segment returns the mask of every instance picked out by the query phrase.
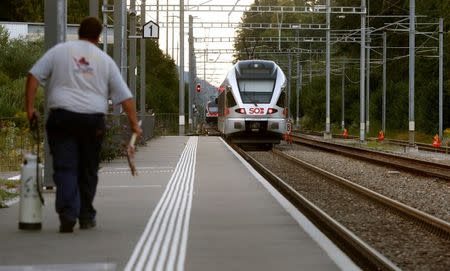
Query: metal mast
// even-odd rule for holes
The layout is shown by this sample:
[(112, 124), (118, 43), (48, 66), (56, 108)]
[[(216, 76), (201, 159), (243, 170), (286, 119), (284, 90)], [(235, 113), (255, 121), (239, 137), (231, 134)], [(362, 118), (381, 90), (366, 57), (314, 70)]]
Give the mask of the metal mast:
[(342, 112), (341, 113), (341, 130), (343, 131), (345, 128), (345, 60), (342, 65), (342, 73), (341, 92), (341, 108)]
[(439, 21), (439, 136), (441, 140), (443, 137), (443, 60), (444, 56), (443, 51), (443, 33), (444, 29), (443, 18), (440, 18)]
[(180, 0), (180, 13), (179, 11), (180, 19), (180, 36), (179, 34), (180, 39), (179, 72), (179, 130), (180, 136), (184, 134), (185, 125), (184, 104), (185, 99), (184, 94), (185, 94), (184, 89), (184, 0)]
[(127, 61), (126, 50), (127, 39), (126, 34), (127, 30), (126, 9), (126, 0), (115, 0), (114, 3), (114, 58), (121, 72), (121, 74), (124, 80), (127, 81), (127, 64), (126, 66)]
[(296, 92), (296, 126), (299, 127), (300, 121), (299, 112), (300, 102), (299, 98), (302, 86), (302, 66), (300, 63), (300, 57), (298, 53), (297, 55), (297, 73)]
[(383, 84), (382, 103), (382, 130), (385, 134), (386, 132), (386, 88), (387, 80), (386, 82), (387, 66), (387, 39), (386, 32), (383, 32), (383, 80)]
[[(361, 16), (361, 35), (360, 40), (361, 38), (360, 57), (360, 141), (365, 141), (365, 84), (365, 41), (366, 35), (365, 31), (366, 25), (366, 15), (364, 12)], [(364, 10), (366, 9), (366, 0), (361, 0), (361, 9)]]
[(415, 0), (410, 0), (410, 7), (409, 26), (410, 24), (409, 33), (409, 144), (413, 146), (415, 143), (415, 120), (414, 113), (415, 79)]
[(136, 37), (135, 39), (136, 33), (136, 0), (130, 0), (129, 21), (130, 19), (129, 32), (130, 36), (132, 36), (132, 37), (129, 42), (129, 68), (130, 70), (128, 75), (129, 83), (129, 87), (133, 95), (133, 97), (136, 97), (136, 70), (137, 64), (136, 49)]
[[(44, 0), (44, 8), (45, 36), (44, 44), (46, 50), (61, 42), (65, 42), (66, 38), (67, 26), (67, 0), (58, 1)], [(47, 135), (45, 132), (44, 139), (44, 185), (48, 188), (54, 186), (53, 177), (53, 162), (48, 143), (47, 139)], [(45, 102), (44, 105), (44, 121), (48, 115), (48, 109)]]
[[(145, 108), (146, 92), (146, 86), (145, 82), (146, 78), (146, 67), (145, 63), (146, 57), (146, 43), (145, 39), (141, 39), (140, 42), (140, 98), (139, 96), (140, 104), (140, 114), (144, 114), (146, 110)], [(142, 27), (145, 23), (146, 18), (145, 13), (145, 5), (146, 0), (141, 0), (141, 25)]]
[(194, 59), (195, 57), (194, 52), (194, 48), (193, 27), (193, 16), (189, 14), (189, 36), (188, 40), (189, 46), (189, 98), (188, 96), (189, 101), (188, 106), (189, 114), (189, 118), (188, 122), (190, 131), (192, 131), (193, 115), (193, 109), (192, 107), (193, 103), (192, 98), (193, 100), (194, 90), (194, 83), (195, 79), (194, 72)]
[(330, 92), (331, 62), (331, 57), (330, 53), (331, 49), (331, 32), (330, 28), (331, 14), (330, 0), (326, 0), (326, 7), (327, 11), (326, 16), (326, 28), (327, 26), (326, 35), (326, 124), (324, 137), (327, 138), (331, 138), (331, 131), (330, 108)]

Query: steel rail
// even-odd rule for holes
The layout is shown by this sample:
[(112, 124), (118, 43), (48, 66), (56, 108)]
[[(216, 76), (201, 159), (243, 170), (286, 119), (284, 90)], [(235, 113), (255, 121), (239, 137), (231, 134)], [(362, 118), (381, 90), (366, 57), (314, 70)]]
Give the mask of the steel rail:
[[(421, 150), (431, 152), (436, 152), (450, 154), (450, 140), (449, 142), (449, 146), (444, 146), (443, 147), (444, 143), (443, 141), (441, 147), (435, 147), (425, 143), (415, 142), (415, 144), (419, 150)], [(409, 146), (409, 142), (408, 141), (386, 138), (384, 138), (383, 142), (389, 143), (405, 147)], [(319, 132), (311, 131), (300, 131), (302, 132), (296, 131), (299, 133), (316, 136), (323, 136), (323, 133)], [(338, 134), (333, 134), (332, 137), (335, 138), (345, 139), (344, 135)], [(357, 139), (359, 138), (348, 134), (347, 139)], [(374, 137), (370, 137), (366, 139), (372, 141), (377, 141), (378, 139)]]
[(414, 172), (425, 175), (442, 178), (446, 180), (450, 180), (450, 166), (442, 164), (406, 157), (396, 155), (378, 151), (348, 146), (332, 142), (322, 141), (324, 140), (313, 139), (309, 137), (301, 135), (296, 135), (292, 138), (295, 143), (307, 145), (312, 147), (334, 152), (359, 159), (362, 159), (380, 164)]
[(235, 150), (248, 162), (263, 176), (285, 197), (316, 225), (323, 232), (350, 257), (362, 265), (369, 270), (400, 270), (396, 265), (353, 233), (331, 217), (307, 199), (265, 167), (234, 144), (229, 145)]
[(437, 218), (422, 211), (416, 209), (371, 190), (364, 187), (344, 178), (308, 163), (300, 159), (284, 153), (278, 150), (273, 150), (273, 153), (310, 170), (338, 183), (352, 190), (369, 198), (370, 199), (390, 208), (398, 212), (402, 215), (409, 217), (420, 222), (419, 225), (424, 225), (433, 232), (438, 234), (443, 237), (450, 240), (450, 223), (441, 219)]
[[(419, 150), (422, 150), (430, 152), (449, 153), (450, 149), (449, 147), (445, 146), (438, 147), (434, 147), (428, 144), (415, 142), (416, 145)], [(387, 143), (391, 143), (396, 144), (402, 146), (408, 146), (409, 144), (410, 143), (402, 140), (389, 139), (385, 139)], [(372, 140), (377, 140), (374, 138), (369, 138)]]

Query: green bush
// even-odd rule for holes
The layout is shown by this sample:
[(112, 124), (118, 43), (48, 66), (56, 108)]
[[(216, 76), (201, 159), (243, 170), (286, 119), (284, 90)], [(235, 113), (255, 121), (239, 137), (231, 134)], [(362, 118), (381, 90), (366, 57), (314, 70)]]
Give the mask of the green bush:
[(2, 179), (0, 177), (0, 208), (6, 208), (7, 206), (4, 202), (17, 196), (18, 194), (17, 190), (20, 183), (19, 181), (14, 181)]
[[(0, 117), (15, 117), (19, 113), (25, 111), (25, 78), (22, 78), (9, 82), (4, 85), (0, 85)], [(36, 98), (35, 102), (35, 106), (39, 112), (43, 113), (44, 100), (43, 91), (39, 88)]]
[(44, 52), (43, 47), (43, 39), (35, 40), (27, 40), (13, 39), (8, 42), (0, 52), (0, 70), (10, 78), (14, 80), (25, 77), (33, 65)]

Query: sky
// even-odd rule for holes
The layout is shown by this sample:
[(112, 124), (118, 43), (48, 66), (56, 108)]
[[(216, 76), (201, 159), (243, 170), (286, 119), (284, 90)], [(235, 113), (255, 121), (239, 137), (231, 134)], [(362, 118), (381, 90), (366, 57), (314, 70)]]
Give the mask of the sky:
[[(189, 66), (188, 57), (188, 25), (189, 15), (194, 16), (194, 23), (200, 22), (204, 23), (219, 22), (231, 22), (236, 23), (241, 22), (242, 12), (233, 12), (229, 14), (229, 12), (196, 12), (187, 10), (189, 5), (233, 5), (237, 3), (239, 5), (251, 5), (255, 0), (184, 0), (185, 10), (185, 36), (184, 40), (185, 46), (185, 70), (187, 71)], [(211, 54), (197, 53), (197, 74), (199, 78), (206, 80), (217, 86), (223, 81), (228, 71), (232, 67), (231, 63), (233, 59), (232, 54)], [(163, 52), (168, 52), (175, 60), (178, 64), (179, 52), (177, 49), (179, 46), (179, 11), (171, 12), (170, 10), (168, 18), (165, 9), (159, 12), (160, 31), (159, 34), (159, 46)], [(205, 29), (194, 27), (194, 38), (211, 37), (231, 37), (235, 36), (235, 29), (231, 28), (209, 28)], [(233, 44), (227, 42), (202, 43), (196, 42), (194, 46), (196, 50), (207, 49), (233, 49)], [(181, 0), (159, 0), (159, 5), (179, 5)], [(157, 21), (157, 16), (156, 11), (146, 13), (146, 21)], [(174, 38), (172, 47), (172, 19), (175, 20)], [(156, 0), (147, 0), (146, 3), (156, 5)], [(167, 18), (169, 22), (168, 36), (166, 30)], [(206, 64), (198, 62), (204, 62), (205, 56), (207, 59)], [(136, 5), (140, 5), (140, 1), (136, 1)]]

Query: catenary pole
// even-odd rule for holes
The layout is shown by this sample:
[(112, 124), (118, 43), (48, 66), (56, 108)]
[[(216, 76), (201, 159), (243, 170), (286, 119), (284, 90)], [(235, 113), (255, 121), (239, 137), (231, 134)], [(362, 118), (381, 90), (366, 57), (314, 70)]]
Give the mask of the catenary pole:
[(126, 54), (126, 45), (127, 41), (126, 36), (127, 25), (126, 14), (126, 0), (115, 0), (114, 3), (114, 59), (120, 70), (124, 81), (127, 81), (127, 68), (126, 61), (127, 63)]
[(415, 124), (414, 107), (415, 85), (415, 0), (410, 0), (410, 11), (409, 22), (410, 26), (409, 31), (409, 144), (414, 146), (415, 142)]
[(324, 138), (331, 138), (331, 128), (330, 105), (330, 98), (331, 64), (331, 28), (330, 30), (331, 25), (330, 20), (331, 22), (331, 13), (330, 0), (326, 0), (326, 7), (327, 10), (326, 15), (326, 23), (327, 27), (326, 34), (326, 121)]
[(128, 81), (129, 87), (132, 93), (133, 97), (136, 97), (136, 78), (137, 58), (136, 54), (137, 46), (137, 42), (135, 37), (136, 35), (136, 0), (130, 0), (129, 19), (129, 33), (132, 37), (129, 41), (129, 66)]
[[(360, 53), (360, 141), (365, 141), (365, 104), (364, 106), (365, 100), (365, 52), (366, 24), (366, 13), (361, 13), (361, 35), (360, 40), (361, 38)], [(366, 0), (361, 0), (361, 9), (366, 11)]]
[(99, 4), (98, 0), (90, 0), (89, 3), (89, 16), (98, 18), (99, 11), (98, 6), (98, 2)]
[(172, 19), (172, 31), (171, 48), (172, 48), (171, 53), (172, 58), (175, 58), (174, 51), (174, 20), (175, 16), (173, 14)]
[[(145, 39), (140, 39), (140, 93), (139, 97), (140, 105), (139, 110), (140, 108), (140, 113), (143, 114), (146, 112), (145, 104), (146, 98), (146, 82), (145, 84), (146, 78), (146, 43)], [(141, 27), (145, 24), (146, 20), (145, 11), (146, 0), (141, 0)]]
[(302, 81), (302, 67), (300, 63), (300, 57), (298, 53), (297, 55), (297, 73), (296, 78), (297, 76), (296, 89), (296, 126), (299, 127), (300, 119), (299, 120), (299, 115), (300, 99), (299, 101), (300, 92)]
[(309, 82), (311, 85), (312, 81), (312, 58), (311, 43), (309, 43)]
[(345, 128), (345, 60), (342, 64), (342, 73), (341, 92), (341, 111), (342, 109), (341, 116), (341, 130), (343, 131)]
[(443, 57), (444, 59), (443, 46), (444, 20), (445, 19), (441, 18), (439, 20), (439, 136), (441, 140), (443, 137)]
[(184, 0), (180, 0), (180, 10), (179, 14), (180, 20), (180, 31), (179, 35), (180, 41), (179, 70), (179, 131), (180, 135), (184, 135), (185, 123), (184, 104), (185, 98), (184, 93), (185, 95), (184, 86)]
[(291, 83), (292, 71), (291, 54), (290, 50), (288, 48), (288, 77), (287, 81), (288, 85), (288, 117), (290, 120), (291, 116), (291, 105), (290, 107), (291, 101)]
[(108, 0), (103, 0), (102, 10), (103, 28), (103, 50), (106, 54), (107, 53), (108, 39), (108, 23), (107, 25), (108, 19), (107, 10)]
[(159, 0), (156, 0), (156, 23), (159, 24), (159, 9), (160, 11), (159, 4)]
[(383, 41), (383, 84), (382, 103), (382, 130), (385, 134), (386, 132), (386, 101), (387, 75), (387, 37), (386, 32), (383, 32), (383, 37), (382, 35)]
[(368, 28), (367, 32), (366, 53), (366, 106), (365, 104), (366, 112), (365, 116), (366, 118), (366, 134), (368, 135), (370, 131), (370, 67), (370, 61), (371, 56), (370, 47), (370, 31)]
[(169, 27), (169, 22), (168, 24), (169, 16), (169, 10), (168, 8), (169, 4), (169, 0), (167, 0), (166, 11), (166, 30), (165, 28), (166, 32), (166, 51), (165, 49), (167, 56), (169, 53), (168, 45), (168, 41), (169, 31), (168, 33)]
[[(67, 25), (67, 0), (58, 1), (46, 0), (44, 2), (44, 21), (45, 25), (44, 40), (45, 49), (47, 50), (57, 44), (66, 41)], [(54, 184), (52, 176), (53, 176), (53, 163), (49, 148), (46, 131), (44, 137), (44, 186), (48, 188), (53, 188)], [(48, 114), (48, 109), (45, 101), (44, 105), (44, 116), (43, 120), (46, 121)], [(45, 100), (48, 98), (45, 96)]]
[(195, 81), (193, 64), (194, 60), (194, 52), (193, 23), (193, 16), (189, 14), (189, 37), (188, 41), (189, 45), (189, 93), (188, 99), (189, 99), (188, 107), (189, 113), (189, 119), (188, 123), (189, 125), (189, 129), (192, 133), (193, 130), (192, 127), (193, 111), (192, 107), (193, 101), (192, 101), (194, 93), (194, 79)]

